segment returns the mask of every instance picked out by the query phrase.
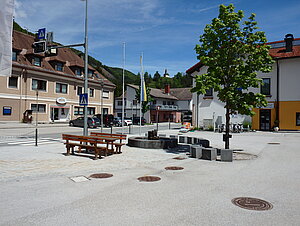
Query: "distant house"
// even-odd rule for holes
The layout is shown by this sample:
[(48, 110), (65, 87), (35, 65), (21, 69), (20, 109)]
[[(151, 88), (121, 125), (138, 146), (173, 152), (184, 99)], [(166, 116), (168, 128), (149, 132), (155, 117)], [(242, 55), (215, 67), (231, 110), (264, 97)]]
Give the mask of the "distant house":
[[(34, 40), (33, 36), (16, 31), (14, 31), (13, 36), (12, 73), (11, 77), (0, 77), (0, 121), (27, 121), (30, 116), (33, 121), (38, 114), (38, 121), (45, 122), (61, 122), (68, 121), (79, 116), (83, 115), (84, 107), (79, 105), (79, 95), (84, 92), (84, 61), (69, 48), (60, 48), (57, 56), (45, 56), (45, 54), (34, 54), (32, 47)], [(88, 115), (91, 116), (100, 112), (109, 113), (113, 113), (113, 108), (114, 90), (116, 86), (108, 80), (92, 67), (88, 66), (89, 85), (88, 90)]]
[[(233, 115), (231, 119), (232, 123), (242, 123), (245, 121), (252, 121), (252, 129), (265, 131), (269, 131), (273, 129), (273, 127), (277, 126), (282, 130), (300, 130), (300, 93), (299, 89), (300, 79), (299, 73), (300, 69), (300, 38), (294, 39), (292, 35), (288, 33), (284, 40), (275, 42), (268, 43), (271, 47), (269, 53), (275, 61), (273, 69), (270, 73), (258, 73), (258, 77), (263, 80), (263, 85), (259, 88), (251, 88), (247, 91), (259, 92), (265, 95), (268, 102), (266, 107), (252, 109), (257, 113), (254, 117), (250, 118), (250, 117), (237, 114)], [(205, 95), (198, 95), (193, 92), (193, 125), (201, 127), (212, 126), (225, 123), (225, 112), (224, 103), (220, 102), (213, 90), (209, 90)], [(186, 72), (194, 77), (198, 75), (206, 73), (207, 67), (199, 62), (186, 71)], [(195, 78), (192, 85), (195, 86)]]
[[(172, 122), (181, 122), (184, 114), (191, 114), (192, 108), (192, 95), (190, 91), (191, 88), (172, 88), (168, 85), (166, 85), (164, 90), (153, 88), (150, 89), (150, 94), (153, 100), (150, 104), (150, 109), (144, 116), (147, 122), (156, 122), (158, 116), (158, 122), (168, 122), (169, 120)], [(140, 105), (138, 100), (136, 100), (136, 91), (140, 86), (128, 84), (125, 94), (125, 116), (130, 117), (139, 116), (140, 109)], [(121, 117), (122, 115), (122, 96), (115, 99), (115, 115)]]

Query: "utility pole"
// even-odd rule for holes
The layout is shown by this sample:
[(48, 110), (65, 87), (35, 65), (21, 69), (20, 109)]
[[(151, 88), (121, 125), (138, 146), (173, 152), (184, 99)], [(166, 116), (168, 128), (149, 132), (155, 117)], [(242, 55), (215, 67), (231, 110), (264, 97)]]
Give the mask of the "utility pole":
[[(86, 4), (85, 9), (85, 40), (84, 44), (85, 54), (84, 71), (84, 93), (88, 94), (88, 35), (87, 31), (88, 19), (88, 0), (85, 0)], [(86, 136), (88, 135), (88, 123), (87, 112), (88, 106), (86, 105), (88, 104), (84, 105), (84, 128), (83, 135)]]
[(35, 146), (38, 146), (38, 89), (36, 89), (36, 121), (35, 136)]

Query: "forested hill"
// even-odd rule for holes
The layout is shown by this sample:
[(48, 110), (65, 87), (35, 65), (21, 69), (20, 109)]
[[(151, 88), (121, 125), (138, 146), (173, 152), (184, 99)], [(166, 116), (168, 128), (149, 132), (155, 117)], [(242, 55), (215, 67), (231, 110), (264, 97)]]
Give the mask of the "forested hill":
[[(173, 78), (166, 78), (162, 76), (157, 72), (152, 76), (149, 73), (145, 72), (145, 78), (146, 86), (153, 88), (164, 88), (165, 84), (170, 84), (172, 88), (192, 87), (192, 79), (191, 77), (178, 72)], [(115, 96), (116, 98), (122, 94), (122, 84), (123, 70), (122, 68), (112, 67), (103, 64), (98, 60), (90, 56), (88, 57), (88, 63), (103, 75), (109, 80), (116, 85)], [(127, 70), (124, 71), (125, 79), (125, 84), (131, 84), (140, 85), (140, 76), (138, 73), (137, 75)], [(14, 20), (13, 29), (15, 30), (32, 35), (36, 35), (24, 29), (18, 24)], [(84, 54), (83, 52), (73, 48), (71, 48), (77, 55), (81, 56)]]

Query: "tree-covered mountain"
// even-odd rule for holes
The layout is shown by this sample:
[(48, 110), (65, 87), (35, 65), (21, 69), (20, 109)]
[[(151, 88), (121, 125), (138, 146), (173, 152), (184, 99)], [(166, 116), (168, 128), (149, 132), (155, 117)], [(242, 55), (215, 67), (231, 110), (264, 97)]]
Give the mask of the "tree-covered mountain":
[[(145, 72), (145, 78), (146, 86), (153, 88), (158, 88), (163, 89), (166, 84), (170, 84), (172, 88), (191, 87), (192, 85), (192, 79), (191, 77), (178, 72), (173, 78), (168, 78), (162, 77), (157, 71), (152, 78), (150, 73)], [(103, 75), (110, 81), (116, 85), (115, 96), (116, 98), (122, 94), (123, 68), (111, 67), (103, 64), (98, 60), (90, 56), (88, 58), (88, 63), (93, 67), (100, 73)], [(140, 74), (138, 73), (137, 75), (127, 70), (124, 71), (125, 81), (125, 88), (126, 84), (130, 84), (139, 85), (140, 83)], [(14, 21), (13, 25), (13, 29), (33, 36), (36, 34), (29, 32)], [(85, 54), (81, 51), (73, 48), (71, 48), (77, 55), (82, 56)]]

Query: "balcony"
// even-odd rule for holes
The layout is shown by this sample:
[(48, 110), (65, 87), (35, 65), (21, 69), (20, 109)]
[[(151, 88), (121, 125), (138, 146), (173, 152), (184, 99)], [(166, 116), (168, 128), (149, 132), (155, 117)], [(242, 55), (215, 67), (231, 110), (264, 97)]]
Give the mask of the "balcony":
[(157, 108), (158, 106), (159, 108), (159, 110), (170, 111), (176, 111), (178, 110), (178, 106), (176, 105), (167, 105), (153, 104), (155, 105), (150, 105), (150, 109), (152, 110), (156, 110)]

